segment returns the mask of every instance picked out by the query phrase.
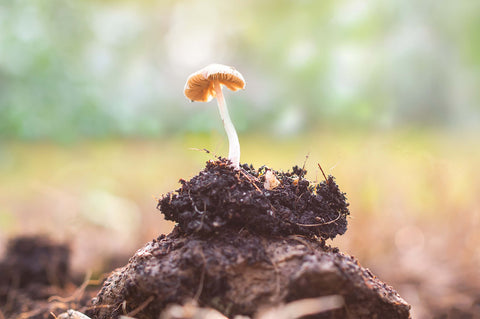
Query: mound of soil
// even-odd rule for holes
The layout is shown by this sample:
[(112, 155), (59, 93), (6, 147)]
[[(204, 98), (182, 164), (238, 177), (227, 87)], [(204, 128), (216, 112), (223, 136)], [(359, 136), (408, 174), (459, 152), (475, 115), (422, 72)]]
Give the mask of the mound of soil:
[(146, 245), (133, 256), (128, 265), (113, 272), (93, 302), (95, 310), (88, 313), (94, 318), (112, 318), (141, 309), (135, 314), (136, 318), (156, 318), (170, 304), (182, 304), (189, 300), (194, 300), (203, 306), (216, 309), (229, 317), (240, 315), (254, 316), (260, 309), (300, 299), (334, 295), (342, 296), (345, 304), (339, 309), (320, 315), (315, 318), (362, 318), (409, 318), (409, 305), (391, 288), (376, 278), (353, 258), (326, 247), (319, 241), (308, 241), (294, 235), (288, 238), (272, 237), (260, 237), (247, 231), (225, 232), (209, 238), (202, 236), (186, 236), (177, 229), (168, 236), (162, 236)]
[[(235, 230), (246, 229), (260, 236), (277, 236), (300, 235), (312, 238), (317, 236), (325, 239), (344, 234), (347, 229), (348, 204), (344, 193), (340, 191), (332, 176), (322, 183), (314, 185), (304, 178), (306, 171), (296, 166), (289, 172), (276, 172), (263, 167), (255, 171), (252, 166), (243, 165), (241, 169), (235, 171), (225, 159), (213, 162), (209, 160), (205, 169), (189, 181), (180, 180), (182, 187), (174, 192), (166, 195), (159, 202), (157, 206), (167, 219), (177, 222), (180, 229), (187, 234), (199, 234), (207, 236), (230, 229)], [(274, 182), (266, 181), (270, 177)], [(268, 186), (276, 183), (276, 187)]]
[(177, 225), (172, 233), (154, 240), (138, 251), (125, 267), (115, 270), (103, 285), (88, 313), (93, 318), (115, 318), (124, 314), (138, 318), (156, 318), (171, 304), (182, 304), (193, 300), (202, 306), (216, 309), (227, 316), (244, 315), (259, 316), (260, 310), (301, 299), (335, 295), (342, 299), (342, 305), (334, 310), (317, 314), (313, 318), (409, 318), (409, 305), (392, 289), (359, 265), (355, 259), (325, 245), (325, 239), (346, 233), (348, 208), (345, 196), (336, 185), (332, 176), (315, 186), (304, 178), (306, 171), (297, 167), (288, 173), (269, 171), (266, 167), (257, 170), (245, 165), (235, 171), (226, 160), (208, 162), (205, 169), (189, 181), (181, 180), (182, 187), (175, 192), (166, 195), (158, 202), (158, 207), (167, 219), (176, 221)]
[(6, 253), (0, 264), (0, 318), (24, 318), (37, 319), (52, 318), (50, 312), (62, 312), (71, 307), (77, 307), (80, 303), (85, 304), (88, 296), (84, 296), (83, 300), (72, 298), (67, 301), (60, 302), (61, 298), (53, 297), (69, 295), (77, 288), (72, 282), (69, 266), (70, 250), (66, 244), (57, 243), (45, 237), (39, 236), (13, 238), (9, 241)]
[(18, 288), (24, 288), (33, 283), (44, 285), (52, 285), (62, 287), (65, 285), (69, 274), (69, 263), (70, 251), (67, 245), (55, 243), (45, 237), (37, 236), (31, 237), (19, 237), (12, 240), (8, 243), (5, 257), (1, 263), (2, 273), (5, 272), (9, 276), (1, 276), (2, 280), (7, 280), (3, 284), (7, 284), (14, 285)]

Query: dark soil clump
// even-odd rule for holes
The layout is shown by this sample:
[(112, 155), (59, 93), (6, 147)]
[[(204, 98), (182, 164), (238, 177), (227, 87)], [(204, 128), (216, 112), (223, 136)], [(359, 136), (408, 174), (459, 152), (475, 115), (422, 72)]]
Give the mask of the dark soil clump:
[(6, 254), (2, 263), (3, 271), (10, 275), (1, 278), (9, 278), (12, 284), (19, 288), (23, 288), (34, 283), (44, 285), (52, 285), (62, 287), (65, 285), (69, 272), (69, 263), (70, 251), (67, 245), (55, 243), (44, 237), (37, 236), (33, 237), (18, 237), (8, 243)]
[[(345, 233), (347, 229), (348, 203), (331, 175), (318, 185), (305, 180), (306, 171), (296, 166), (287, 173), (243, 165), (240, 169), (233, 169), (227, 159), (208, 162), (205, 169), (188, 181), (182, 180), (180, 188), (159, 200), (158, 207), (167, 219), (176, 221), (177, 225), (169, 235), (162, 235), (136, 252), (125, 266), (113, 271), (93, 299), (92, 290), (86, 291), (88, 280), (81, 285), (73, 283), (68, 266), (69, 248), (40, 237), (19, 238), (10, 242), (5, 258), (0, 264), (0, 317), (44, 319), (53, 317), (52, 312), (59, 318), (73, 318), (86, 314), (92, 319), (105, 319), (118, 318), (123, 315), (138, 319), (160, 318), (165, 319), (180, 318), (173, 314), (180, 309), (190, 314), (179, 317), (193, 318), (192, 312), (214, 314), (219, 318), (241, 315), (264, 319), (264, 314), (300, 302), (321, 302), (325, 297), (336, 302), (323, 310), (309, 313), (311, 318), (409, 318), (410, 306), (389, 286), (382, 282), (353, 258), (326, 245), (325, 240)], [(175, 305), (185, 305), (173, 311)], [(209, 314), (196, 318), (211, 318)], [(288, 318), (276, 314), (273, 318)], [(81, 312), (76, 313), (70, 307)]]
[(327, 180), (315, 185), (304, 178), (306, 171), (296, 166), (288, 173), (272, 171), (279, 183), (275, 188), (269, 189), (265, 185), (268, 168), (263, 167), (256, 171), (252, 166), (243, 165), (239, 170), (233, 169), (225, 159), (208, 163), (205, 169), (189, 181), (181, 180), (182, 187), (175, 192), (168, 194), (160, 200), (157, 206), (167, 219), (177, 222), (180, 229), (187, 234), (197, 234), (206, 235), (217, 232), (224, 232), (228, 229), (238, 230), (243, 228), (259, 235), (276, 236), (301, 235), (312, 238), (317, 236), (324, 239), (344, 234), (347, 229), (348, 204), (344, 193), (340, 191), (332, 176)]
[[(17, 237), (9, 241), (5, 256), (0, 262), (0, 318), (22, 318), (37, 319), (54, 318), (49, 312), (58, 313), (63, 312), (70, 308), (85, 305), (92, 296), (91, 292), (87, 294), (84, 289), (78, 291), (78, 284), (73, 279), (70, 273), (70, 250), (67, 244), (55, 242), (46, 237), (40, 236)], [(80, 292), (72, 298), (63, 298), (59, 296), (70, 296), (76, 292)]]
[(324, 246), (321, 241), (307, 241), (294, 235), (286, 238), (274, 237), (261, 237), (246, 230), (224, 232), (208, 238), (196, 235), (190, 236), (182, 234), (177, 227), (170, 235), (161, 237), (149, 243), (134, 255), (127, 266), (113, 272), (94, 301), (89, 314), (93, 318), (115, 318), (123, 314), (143, 309), (134, 316), (139, 319), (156, 318), (170, 304), (182, 304), (192, 299), (203, 307), (214, 308), (231, 318), (237, 315), (255, 316), (261, 309), (300, 299), (334, 295), (342, 296), (345, 305), (337, 309), (311, 318), (409, 318), (409, 305), (391, 288), (373, 276), (369, 270), (361, 267), (355, 259)]
[(409, 305), (392, 289), (359, 265), (355, 259), (325, 245), (325, 239), (344, 234), (347, 228), (348, 204), (344, 193), (340, 191), (332, 176), (318, 184), (313, 184), (304, 178), (306, 171), (298, 167), (287, 173), (270, 170), (265, 166), (257, 170), (244, 164), (240, 169), (233, 169), (227, 160), (208, 161), (205, 169), (189, 181), (181, 180), (182, 187), (160, 199), (157, 206), (167, 219), (176, 221), (177, 225), (172, 233), (154, 240), (138, 251), (125, 267), (115, 270), (107, 280), (95, 299), (88, 314), (93, 318), (106, 319), (132, 314), (139, 319), (156, 318), (172, 304), (198, 303), (201, 307), (214, 308), (232, 319), (235, 315), (260, 316), (261, 310), (298, 300), (334, 295), (342, 299), (342, 305), (334, 310), (316, 314), (313, 318), (409, 318)]

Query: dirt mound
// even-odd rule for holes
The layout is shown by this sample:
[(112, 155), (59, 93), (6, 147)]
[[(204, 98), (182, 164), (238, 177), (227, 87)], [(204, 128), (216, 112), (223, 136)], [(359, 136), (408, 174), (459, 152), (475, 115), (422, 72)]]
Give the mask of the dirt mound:
[(238, 230), (243, 228), (259, 235), (277, 236), (300, 235), (310, 237), (333, 238), (344, 233), (347, 229), (348, 204), (344, 193), (340, 191), (332, 176), (329, 176), (327, 180), (315, 185), (304, 178), (306, 171), (296, 166), (289, 172), (277, 172), (264, 167), (256, 170), (251, 166), (244, 165), (238, 170), (233, 169), (225, 159), (208, 163), (205, 169), (189, 181), (181, 180), (182, 187), (174, 192), (166, 195), (159, 202), (157, 206), (167, 219), (177, 222), (180, 229), (187, 234), (199, 234), (206, 235), (217, 232), (224, 232), (228, 229)]
[(49, 318), (49, 312), (56, 309), (54, 305), (48, 303), (47, 299), (64, 291), (64, 287), (70, 278), (69, 267), (70, 250), (67, 245), (54, 242), (45, 237), (35, 236), (31, 237), (20, 237), (12, 239), (8, 244), (6, 253), (0, 264), (0, 314), (7, 318)]
[(7, 276), (1, 276), (2, 280), (10, 280), (3, 284), (12, 284), (19, 288), (24, 288), (31, 284), (52, 285), (62, 287), (64, 286), (69, 275), (69, 263), (70, 251), (67, 245), (55, 243), (45, 237), (37, 236), (32, 237), (19, 237), (12, 240), (8, 243), (6, 254), (1, 264), (2, 272), (8, 274)]
[(93, 318), (113, 318), (134, 312), (136, 318), (156, 318), (170, 304), (182, 304), (191, 299), (204, 307), (213, 308), (232, 318), (236, 315), (254, 316), (261, 309), (300, 299), (334, 295), (343, 296), (344, 306), (314, 318), (367, 318), (409, 318), (409, 306), (394, 290), (373, 276), (369, 270), (361, 267), (355, 259), (324, 246), (321, 241), (305, 240), (301, 237), (261, 237), (246, 230), (223, 232), (208, 238), (204, 236), (185, 236), (178, 228), (168, 236), (162, 236), (143, 247), (131, 258), (128, 265), (113, 272), (93, 302), (94, 308), (89, 314)]
[(86, 280), (80, 285), (82, 278), (76, 278), (70, 271), (70, 249), (67, 243), (58, 243), (44, 236), (21, 236), (10, 240), (4, 257), (0, 262), (0, 318), (11, 319), (15, 318), (48, 319), (56, 318), (51, 314), (60, 314), (71, 308), (82, 310), (99, 291), (96, 287), (87, 287), (90, 281)]
[(346, 233), (349, 212), (345, 194), (341, 193), (332, 176), (316, 186), (304, 178), (306, 171), (295, 166), (291, 172), (279, 172), (263, 167), (258, 170), (246, 165), (237, 170), (232, 168), (226, 160), (208, 162), (205, 169), (189, 181), (181, 180), (181, 188), (163, 197), (157, 205), (166, 218), (178, 222), (173, 232), (149, 243), (132, 257), (126, 266), (113, 272), (95, 299), (89, 314), (94, 318), (114, 318), (124, 314), (141, 318), (156, 318), (171, 304), (183, 304), (192, 300), (203, 307), (214, 308), (228, 316), (242, 315), (259, 316), (260, 310), (298, 300), (333, 295), (340, 297), (343, 304), (337, 309), (319, 315), (315, 318), (344, 318), (348, 316), (356, 318), (408, 318), (410, 306), (390, 287), (381, 282), (355, 260), (325, 245), (325, 239)]

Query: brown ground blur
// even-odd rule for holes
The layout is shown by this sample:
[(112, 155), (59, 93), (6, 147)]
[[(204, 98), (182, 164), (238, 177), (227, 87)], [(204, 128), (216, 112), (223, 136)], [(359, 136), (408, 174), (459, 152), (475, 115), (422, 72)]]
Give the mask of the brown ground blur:
[[(480, 149), (475, 135), (456, 135), (434, 132), (402, 132), (397, 133), (344, 133), (337, 135), (320, 133), (289, 140), (278, 140), (255, 136), (241, 136), (242, 162), (252, 163), (256, 167), (267, 165), (278, 170), (288, 170), (294, 165), (303, 165), (307, 154), (306, 167), (309, 171), (308, 178), (315, 181), (323, 178), (317, 167), (317, 163), (337, 178), (337, 182), (349, 199), (351, 214), (349, 229), (346, 234), (329, 243), (356, 257), (362, 264), (387, 283), (395, 287), (412, 306), (413, 318), (430, 318), (432, 314), (456, 308), (472, 310), (472, 305), (480, 301), (480, 232), (480, 174), (478, 168)], [(130, 140), (85, 142), (67, 146), (44, 144), (3, 143), (0, 148), (0, 253), (3, 253), (7, 239), (22, 234), (47, 234), (55, 239), (70, 242), (73, 252), (72, 268), (82, 274), (89, 270), (100, 273), (122, 264), (144, 243), (171, 229), (173, 224), (165, 221), (155, 208), (156, 198), (177, 188), (179, 178), (188, 179), (196, 174), (211, 156), (188, 148), (207, 148), (215, 153), (225, 155), (227, 146), (222, 136), (208, 135), (154, 141)]]

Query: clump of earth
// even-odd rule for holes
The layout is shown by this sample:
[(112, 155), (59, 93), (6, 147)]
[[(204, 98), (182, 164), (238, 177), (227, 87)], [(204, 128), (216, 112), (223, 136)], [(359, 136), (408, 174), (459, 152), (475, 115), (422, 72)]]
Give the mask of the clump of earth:
[[(95, 294), (90, 288), (79, 287), (80, 280), (70, 273), (70, 249), (67, 244), (55, 242), (44, 236), (21, 236), (11, 239), (8, 244), (5, 255), (0, 262), (0, 318), (13, 319), (13, 318), (38, 319), (54, 318), (51, 313), (61, 313), (71, 308), (79, 308), (87, 303)], [(68, 296), (68, 298), (61, 297)]]
[[(230, 318), (281, 319), (301, 317), (320, 318), (409, 318), (410, 307), (394, 289), (381, 281), (355, 259), (327, 245), (326, 240), (346, 233), (349, 213), (346, 196), (337, 185), (333, 176), (329, 176), (319, 183), (312, 183), (305, 178), (307, 171), (297, 166), (284, 173), (265, 167), (257, 169), (243, 164), (236, 170), (227, 159), (207, 161), (206, 168), (189, 180), (180, 180), (181, 187), (163, 196), (156, 205), (166, 219), (177, 222), (171, 234), (162, 235), (148, 243), (134, 254), (126, 265), (113, 271), (92, 300), (87, 293), (73, 303), (68, 299), (59, 299), (47, 302), (39, 300), (33, 318), (51, 318), (50, 312), (57, 314), (59, 318), (82, 318), (101, 319), (126, 317), (139, 319), (156, 318), (168, 319), (179, 318)], [(52, 266), (47, 263), (41, 276), (35, 275), (35, 270), (27, 270), (35, 281), (63, 287), (68, 276), (63, 274), (64, 257)], [(11, 301), (12, 282), (3, 283), (0, 279), (0, 301), (15, 306)], [(15, 250), (14, 248), (0, 268), (14, 270)], [(52, 250), (58, 249), (46, 242), (53, 255), (63, 254)], [(19, 249), (23, 259), (32, 254)], [(12, 310), (7, 314), (14, 316), (22, 312)], [(41, 254), (44, 245), (35, 248)], [(20, 278), (13, 285), (23, 282)]]
[[(215, 309), (222, 318), (232, 318), (238, 315), (259, 318), (268, 318), (268, 309), (290, 305), (296, 302), (312, 301), (317, 308), (307, 313), (313, 318), (409, 318), (409, 305), (389, 286), (382, 282), (354, 259), (325, 244), (325, 240), (345, 233), (347, 229), (348, 205), (345, 194), (341, 192), (332, 175), (316, 185), (305, 178), (306, 171), (296, 166), (286, 173), (263, 167), (258, 169), (242, 164), (239, 169), (233, 168), (228, 160), (220, 159), (207, 162), (205, 169), (189, 180), (180, 180), (181, 188), (163, 196), (156, 207), (169, 219), (177, 223), (171, 234), (160, 236), (137, 251), (125, 267), (115, 270), (106, 281), (87, 312), (92, 318), (115, 318), (126, 314), (141, 318), (177, 318), (168, 312), (172, 305), (183, 305), (183, 309), (193, 303), (202, 309)], [(334, 303), (321, 308), (323, 298), (336, 298)], [(279, 311), (274, 318), (291, 318), (282, 316)], [(293, 313), (299, 317), (306, 313)], [(306, 307), (296, 307), (305, 311)]]
[(205, 169), (189, 181), (180, 180), (182, 187), (162, 198), (157, 206), (167, 219), (177, 222), (180, 230), (189, 235), (193, 234), (212, 236), (216, 233), (245, 229), (260, 236), (279, 236), (300, 235), (309, 238), (320, 238), (325, 239), (344, 234), (347, 229), (348, 204), (344, 193), (340, 191), (332, 176), (318, 184), (313, 184), (305, 178), (307, 171), (296, 166), (290, 172), (277, 172), (265, 167), (255, 170), (252, 166), (244, 165), (238, 170), (233, 169), (226, 160), (208, 161)]

